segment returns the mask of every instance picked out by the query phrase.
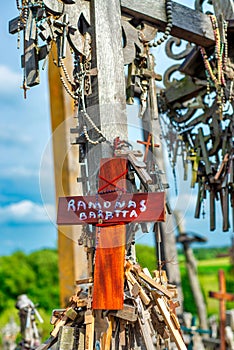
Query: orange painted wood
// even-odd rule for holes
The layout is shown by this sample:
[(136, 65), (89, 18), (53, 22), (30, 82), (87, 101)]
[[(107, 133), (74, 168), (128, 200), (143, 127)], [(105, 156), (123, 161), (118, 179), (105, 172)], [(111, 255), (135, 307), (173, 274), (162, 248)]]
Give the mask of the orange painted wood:
[[(124, 271), (126, 231), (125, 225), (114, 225), (116, 226), (100, 227), (96, 227), (96, 236), (97, 246), (95, 259), (94, 272), (93, 299), (92, 309), (101, 309), (114, 310), (123, 309), (124, 293)], [(103, 188), (105, 185), (105, 191), (114, 190), (118, 186), (124, 190), (126, 189), (126, 180), (127, 160), (123, 158), (114, 158), (112, 159), (101, 159), (100, 166), (100, 176), (103, 178), (99, 180), (99, 188)], [(119, 179), (113, 182), (117, 177)], [(111, 182), (113, 184), (109, 184), (107, 181)]]
[(226, 284), (225, 275), (223, 270), (219, 270), (219, 292), (209, 292), (209, 296), (211, 297), (219, 300), (219, 307), (220, 327), (220, 342), (221, 340), (220, 346), (220, 350), (224, 350), (226, 349), (225, 336), (226, 316), (226, 301), (233, 301), (234, 299), (234, 294), (228, 293), (226, 291)]
[[(134, 194), (128, 193), (124, 194), (117, 192), (113, 193), (101, 194), (97, 196), (72, 196), (59, 198), (57, 224), (60, 225), (72, 225), (88, 223), (89, 224), (97, 224), (100, 217), (102, 218), (103, 223), (110, 224), (137, 222), (150, 222), (165, 221), (165, 192), (149, 193), (138, 193)], [(97, 210), (101, 210), (101, 213)]]
[(98, 242), (98, 246), (96, 252), (94, 274), (93, 297), (93, 309), (97, 309), (118, 310), (123, 309), (124, 291), (124, 271), (125, 249), (125, 231), (126, 233), (125, 225), (116, 225), (114, 226), (102, 227), (96, 228), (96, 233)]
[[(125, 158), (103, 158), (100, 162), (100, 169), (99, 176), (102, 176), (99, 180), (99, 189), (102, 189), (105, 185), (106, 187), (102, 190), (105, 192), (115, 190), (117, 186), (118, 187), (124, 191), (126, 190), (126, 173), (128, 165), (127, 164), (127, 159)], [(112, 185), (107, 182), (108, 181), (112, 183)], [(112, 180), (116, 178), (118, 178), (114, 181)], [(106, 179), (107, 181), (103, 180)]]

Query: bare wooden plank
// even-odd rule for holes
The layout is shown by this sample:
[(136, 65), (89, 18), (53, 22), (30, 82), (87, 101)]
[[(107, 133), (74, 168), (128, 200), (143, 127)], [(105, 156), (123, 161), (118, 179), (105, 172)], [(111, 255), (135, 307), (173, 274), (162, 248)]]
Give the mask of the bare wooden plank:
[(124, 293), (124, 269), (125, 247), (125, 234), (126, 230), (125, 225), (117, 225), (113, 226), (97, 228), (97, 234), (99, 241), (96, 253), (94, 276), (93, 297), (93, 309), (119, 310), (123, 309)]
[(165, 91), (165, 95), (167, 102), (172, 104), (176, 102), (180, 102), (181, 103), (190, 99), (198, 95), (199, 92), (206, 89), (206, 86), (202, 85), (195, 84), (192, 79), (193, 78), (187, 77), (184, 78), (173, 85), (172, 85), (167, 89)]
[(178, 349), (181, 350), (186, 350), (187, 348), (185, 345), (185, 344), (181, 335), (180, 330), (181, 329), (177, 328), (175, 320), (175, 315), (173, 318), (173, 313), (169, 311), (167, 306), (163, 298), (162, 297), (158, 297), (158, 295), (153, 291), (152, 293), (156, 303), (164, 319), (164, 320), (173, 336)]
[[(49, 68), (48, 72), (50, 99), (51, 123), (54, 161), (54, 173), (56, 194), (56, 198), (63, 195), (75, 194), (82, 194), (81, 187), (77, 185), (76, 180), (79, 170), (77, 162), (79, 157), (78, 147), (71, 147), (70, 146), (70, 138), (65, 136), (69, 134), (70, 127), (74, 125), (70, 117), (74, 111), (73, 103), (61, 84), (59, 72), (53, 61), (56, 54), (56, 48), (53, 44), (52, 53), (49, 57)], [(58, 228), (58, 243), (59, 265), (60, 293), (60, 300), (61, 306), (65, 306), (71, 296), (75, 291), (75, 281), (90, 275), (87, 266), (87, 257), (83, 247), (77, 244), (77, 242), (81, 235), (81, 227), (73, 226)], [(69, 75), (73, 70), (71, 54), (66, 59), (66, 65)], [(70, 152), (66, 151), (70, 147)], [(60, 159), (64, 159), (63, 163)]]
[[(95, 32), (91, 34), (95, 37), (92, 41), (92, 68), (97, 68), (98, 75), (91, 78), (92, 80), (92, 88), (93, 94), (87, 97), (88, 112), (93, 120), (102, 130), (108, 141), (112, 142), (118, 136), (126, 141), (128, 137), (127, 124), (126, 101), (125, 88), (124, 61), (122, 45), (122, 36), (121, 21), (120, 4), (119, 0), (91, 0), (90, 4), (91, 6), (91, 25), (95, 27)], [(89, 152), (88, 162), (90, 183), (90, 189), (91, 193), (95, 193), (96, 172), (99, 167), (99, 161), (101, 157), (109, 157), (114, 155), (109, 143), (103, 143), (99, 151), (97, 146), (95, 146), (95, 154)], [(95, 131), (90, 130), (90, 135), (97, 138)]]
[(38, 52), (37, 47), (34, 40), (30, 39), (29, 41), (25, 41), (25, 51), (24, 55), (22, 59), (22, 66), (24, 66), (25, 71), (25, 75), (27, 86), (31, 87), (39, 84), (40, 82), (39, 68), (38, 57)]
[[(96, 227), (96, 252), (94, 274), (93, 299), (93, 309), (109, 309), (116, 310), (123, 309), (124, 293), (124, 268), (125, 252), (126, 228), (124, 224), (112, 226), (100, 227)], [(125, 190), (127, 184), (126, 180), (127, 160), (124, 158), (109, 158), (105, 159), (101, 159), (100, 163), (99, 184), (99, 188), (105, 186), (107, 190), (112, 190), (117, 188), (118, 180), (114, 181), (113, 179), (118, 179), (121, 181), (121, 185)]]
[[(174, 2), (172, 2), (173, 20), (173, 25), (171, 33), (174, 36), (202, 46), (207, 47), (214, 45), (214, 36), (210, 19), (208, 16), (200, 12)], [(145, 0), (141, 1), (137, 0), (121, 0), (121, 6), (123, 14), (128, 14), (140, 20), (144, 20), (158, 27), (159, 31), (164, 31), (167, 23), (165, 8), (165, 0)]]
[(137, 321), (137, 317), (136, 308), (133, 306), (126, 304), (124, 304), (123, 310), (113, 311), (109, 312), (109, 315), (113, 315), (114, 316), (131, 322), (135, 322)]
[[(24, 28), (24, 24), (21, 18), (21, 21), (19, 16), (9, 21), (9, 32), (10, 34), (14, 34), (18, 32), (18, 30), (22, 30)], [(20, 19), (20, 24), (19, 22)]]

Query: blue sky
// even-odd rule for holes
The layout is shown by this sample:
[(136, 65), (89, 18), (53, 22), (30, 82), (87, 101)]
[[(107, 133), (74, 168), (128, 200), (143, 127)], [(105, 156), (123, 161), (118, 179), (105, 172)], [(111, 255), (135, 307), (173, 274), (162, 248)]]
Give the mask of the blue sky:
[[(20, 57), (22, 50), (17, 50), (17, 35), (8, 35), (8, 21), (17, 16), (15, 0), (2, 1), (0, 16), (0, 112), (0, 144), (1, 151), (0, 166), (0, 235), (1, 239), (0, 250), (0, 255), (9, 254), (17, 249), (21, 249), (27, 252), (44, 247), (56, 247), (57, 238), (56, 227), (46, 213), (45, 205), (51, 217), (55, 218), (55, 199), (53, 187), (53, 169), (51, 153), (47, 150), (51, 132), (50, 127), (49, 102), (46, 70), (41, 73), (41, 84), (28, 91), (26, 101), (23, 97), (23, 90), (19, 88), (22, 84), (22, 71), (20, 67)], [(175, 195), (173, 188), (174, 180), (170, 169), (168, 175), (168, 180), (171, 185), (170, 195), (173, 208), (181, 210), (185, 219), (184, 223), (186, 231), (193, 231), (208, 236), (208, 245), (230, 245), (230, 233), (222, 233), (220, 220), (214, 233), (209, 232), (208, 214), (205, 220), (197, 220), (193, 219), (194, 212), (195, 192), (189, 188), (189, 182), (185, 183), (178, 181), (179, 195)], [(165, 60), (162, 49), (160, 47), (157, 52), (157, 64), (156, 69), (158, 73), (165, 69)], [(138, 238), (138, 242), (153, 244), (152, 237), (144, 235)], [(41, 198), (40, 177), (43, 176), (43, 191), (46, 195)], [(46, 165), (41, 170), (41, 161), (42, 157)], [(177, 178), (183, 177), (178, 167)], [(184, 5), (192, 2), (188, 0), (183, 1)]]
[[(0, 168), (0, 232), (1, 238), (0, 255), (10, 253), (16, 249), (33, 250), (45, 246), (56, 246), (56, 229), (49, 219), (45, 211), (41, 195), (39, 182), (41, 157), (50, 137), (50, 121), (47, 82), (47, 76), (45, 70), (41, 75), (41, 84), (28, 92), (26, 101), (23, 97), (23, 90), (19, 88), (22, 84), (22, 72), (20, 66), (20, 57), (22, 50), (17, 50), (17, 35), (8, 35), (8, 21), (18, 15), (15, 1), (11, 0), (2, 2), (0, 17), (0, 31), (1, 35), (0, 46), (0, 115), (0, 145), (1, 149)], [(54, 207), (53, 176), (52, 160), (48, 158), (47, 173), (43, 175), (47, 178), (47, 204), (52, 211)]]

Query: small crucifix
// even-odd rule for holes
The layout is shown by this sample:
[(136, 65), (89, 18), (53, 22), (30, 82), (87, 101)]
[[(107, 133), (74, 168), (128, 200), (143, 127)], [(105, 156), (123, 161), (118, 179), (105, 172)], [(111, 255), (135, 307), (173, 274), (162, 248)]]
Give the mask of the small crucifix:
[(220, 350), (225, 350), (226, 348), (225, 341), (225, 337), (226, 317), (226, 301), (234, 301), (234, 294), (228, 293), (226, 291), (225, 275), (223, 270), (219, 270), (219, 291), (217, 292), (209, 292), (209, 297), (214, 298), (219, 300), (220, 318)]

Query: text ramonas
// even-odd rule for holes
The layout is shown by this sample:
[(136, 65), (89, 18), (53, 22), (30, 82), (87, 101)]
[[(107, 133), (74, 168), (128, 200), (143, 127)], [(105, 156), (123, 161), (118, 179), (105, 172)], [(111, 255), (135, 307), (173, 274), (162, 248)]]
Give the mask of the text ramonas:
[(95, 203), (90, 201), (86, 202), (82, 200), (76, 201), (72, 198), (67, 205), (67, 211), (72, 211), (77, 213), (79, 220), (84, 221), (88, 219), (101, 219), (107, 221), (116, 218), (122, 219), (131, 218), (133, 219), (138, 217), (140, 213), (147, 211), (146, 201), (144, 199), (138, 202), (132, 200), (124, 201), (118, 201), (114, 202), (108, 201), (97, 202)]

